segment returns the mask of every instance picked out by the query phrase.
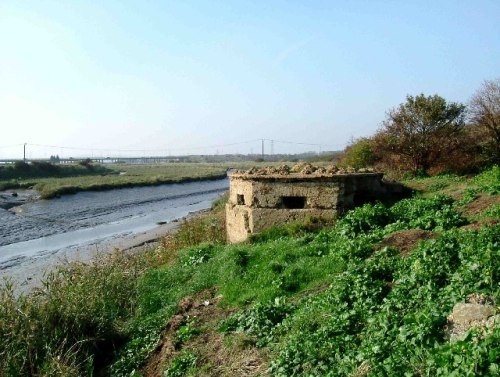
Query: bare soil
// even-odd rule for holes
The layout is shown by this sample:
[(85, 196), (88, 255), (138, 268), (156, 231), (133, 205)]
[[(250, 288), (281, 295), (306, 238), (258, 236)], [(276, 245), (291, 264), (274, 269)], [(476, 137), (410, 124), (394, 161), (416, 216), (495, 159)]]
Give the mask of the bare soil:
[(395, 232), (389, 235), (382, 240), (379, 245), (379, 248), (388, 247), (394, 247), (400, 251), (400, 255), (404, 257), (410, 255), (412, 251), (418, 246), (419, 242), (423, 240), (432, 239), (436, 238), (438, 234), (434, 232), (417, 229), (412, 229), (408, 230), (404, 230)]
[(482, 220), (466, 225), (462, 226), (461, 229), (478, 230), (482, 228), (483, 226), (488, 225), (493, 225), (500, 224), (500, 220), (496, 219), (484, 219), (486, 220)]
[[(268, 360), (263, 350), (256, 348), (254, 340), (242, 334), (226, 335), (217, 331), (221, 321), (230, 315), (233, 311), (223, 308), (218, 305), (222, 297), (217, 294), (217, 289), (213, 288), (182, 299), (178, 304), (178, 312), (167, 322), (159, 345), (140, 373), (146, 377), (160, 377), (168, 367), (172, 359), (179, 355), (186, 350), (194, 352), (197, 356), (198, 371), (196, 376), (240, 376), (245, 377), (267, 375)], [(195, 318), (195, 326), (200, 329), (201, 333), (185, 343), (179, 344), (176, 338), (176, 331), (188, 321)]]
[(480, 194), (474, 201), (465, 206), (463, 212), (465, 216), (472, 216), (480, 214), (486, 210), (490, 207), (496, 204), (500, 204), (500, 195), (494, 195), (494, 196), (486, 194)]

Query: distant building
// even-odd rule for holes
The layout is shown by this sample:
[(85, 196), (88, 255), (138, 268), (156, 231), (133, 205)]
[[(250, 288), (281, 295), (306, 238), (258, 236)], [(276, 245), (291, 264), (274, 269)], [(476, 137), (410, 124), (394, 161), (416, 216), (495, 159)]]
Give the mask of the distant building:
[(361, 204), (386, 196), (393, 189), (382, 182), (383, 174), (365, 170), (356, 171), (352, 170), (341, 170), (334, 167), (326, 168), (316, 168), (308, 164), (302, 164), (292, 168), (285, 166), (279, 168), (253, 169), (243, 172), (234, 172), (229, 174), (230, 186), (229, 200), (226, 206), (226, 223), (228, 242), (235, 243), (246, 240), (250, 234), (255, 234), (267, 228), (291, 221), (300, 220), (310, 217), (330, 219), (347, 210)]

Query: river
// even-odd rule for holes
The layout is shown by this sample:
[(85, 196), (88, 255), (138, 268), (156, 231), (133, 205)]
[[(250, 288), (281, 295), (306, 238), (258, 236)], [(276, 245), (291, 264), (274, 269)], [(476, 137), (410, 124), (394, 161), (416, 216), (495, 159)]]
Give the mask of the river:
[(9, 210), (0, 209), (0, 276), (9, 276), (9, 271), (14, 269), (18, 272), (23, 265), (32, 265), (33, 261), (50, 256), (65, 255), (91, 247), (98, 250), (106, 245), (111, 245), (110, 240), (117, 240), (154, 229), (161, 223), (168, 223), (194, 212), (209, 208), (212, 202), (228, 188), (228, 179), (210, 181), (197, 181), (188, 183), (118, 189), (98, 192), (82, 192), (55, 199), (30, 202)]

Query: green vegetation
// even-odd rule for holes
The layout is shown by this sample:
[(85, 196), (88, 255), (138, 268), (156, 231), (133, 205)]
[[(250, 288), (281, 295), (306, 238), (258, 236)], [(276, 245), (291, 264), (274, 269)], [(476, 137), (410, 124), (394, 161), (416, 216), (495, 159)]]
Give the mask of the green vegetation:
[(361, 138), (350, 144), (345, 150), (344, 155), (340, 164), (345, 167), (352, 167), (357, 169), (362, 168), (369, 166), (373, 166), (377, 159), (375, 155), (374, 150), (373, 141), (367, 138)]
[[(261, 373), (277, 376), (437, 376), (498, 375), (500, 327), (473, 329), (457, 342), (447, 340), (447, 318), (456, 303), (464, 302), (472, 295), (480, 295), (497, 308), (500, 277), (500, 229), (498, 213), (498, 168), (493, 168), (474, 178), (452, 176), (414, 179), (406, 183), (420, 191), (416, 197), (403, 200), (389, 207), (379, 204), (368, 204), (350, 211), (335, 224), (321, 227), (312, 220), (305, 224), (291, 224), (264, 232), (245, 244), (224, 245), (223, 200), (215, 204), (213, 212), (182, 225), (181, 231), (165, 240), (158, 248), (142, 255), (127, 256), (120, 253), (89, 265), (70, 265), (49, 276), (43, 288), (29, 296), (15, 297), (10, 286), (0, 290), (0, 375), (70, 376), (81, 375), (141, 376), (154, 368), (165, 376), (204, 375), (237, 375), (243, 358), (251, 354), (252, 375)], [(416, 229), (433, 235), (432, 239), (413, 239), (408, 254), (385, 242), (390, 235), (414, 235)], [(180, 305), (188, 297), (208, 302), (207, 306)]]
[(182, 377), (187, 375), (190, 371), (194, 372), (196, 365), (197, 358), (192, 352), (186, 352), (181, 355), (177, 357), (173, 360), (171, 365), (164, 373), (164, 377)]
[(84, 161), (80, 164), (62, 165), (58, 165), (46, 162), (40, 162), (36, 161), (29, 163), (19, 161), (12, 165), (8, 165), (0, 166), (0, 176), (2, 180), (17, 179), (39, 178), (52, 177), (69, 177), (91, 175), (112, 173), (114, 172), (102, 166), (94, 165)]
[[(43, 198), (50, 198), (61, 195), (74, 193), (80, 191), (94, 191), (135, 186), (157, 185), (167, 183), (175, 183), (196, 180), (221, 178), (225, 177), (228, 166), (219, 164), (189, 163), (175, 163), (152, 165), (110, 165), (106, 167), (98, 165), (81, 164), (69, 165), (54, 165), (47, 163), (22, 164), (22, 163), (15, 166), (0, 167), (0, 190), (11, 188), (27, 188), (32, 187), (39, 191)], [(23, 165), (20, 169), (18, 165)]]
[[(126, 165), (122, 164), (96, 165), (84, 161), (79, 164), (59, 165), (43, 162), (33, 162), (29, 164), (21, 162), (12, 165), (0, 166), (0, 190), (23, 188), (33, 188), (40, 192), (42, 198), (47, 199), (66, 194), (71, 194), (81, 191), (98, 191), (126, 187), (154, 185), (212, 179), (224, 178), (228, 169), (232, 168), (241, 169), (247, 169), (253, 166), (262, 166), (270, 164), (263, 162), (259, 163), (244, 161), (232, 163), (170, 163), (147, 165)], [(270, 165), (281, 165), (284, 162), (276, 162)]]
[(447, 103), (445, 99), (437, 95), (427, 96), (422, 94), (417, 96), (407, 96), (406, 102), (401, 104), (395, 109), (389, 111), (378, 138), (382, 139), (378, 146), (385, 152), (391, 153), (400, 158), (402, 163), (406, 163), (413, 173), (423, 172), (427, 173), (431, 167), (450, 157), (450, 153), (454, 152), (459, 146), (461, 141), (460, 137), (465, 127), (465, 105), (456, 103)]

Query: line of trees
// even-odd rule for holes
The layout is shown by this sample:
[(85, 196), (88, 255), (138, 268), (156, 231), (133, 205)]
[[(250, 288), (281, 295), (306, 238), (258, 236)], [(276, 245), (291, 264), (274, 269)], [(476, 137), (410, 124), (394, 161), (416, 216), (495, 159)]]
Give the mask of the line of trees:
[(388, 170), (398, 177), (406, 173), (419, 174), (435, 174), (449, 171), (458, 172), (472, 171), (493, 164), (500, 164), (500, 79), (485, 81), (472, 97), (467, 105), (448, 101), (438, 95), (428, 96), (422, 94), (415, 96), (408, 95), (405, 102), (388, 112), (378, 131), (373, 136), (356, 140), (347, 147), (340, 163), (358, 168), (370, 166)]

